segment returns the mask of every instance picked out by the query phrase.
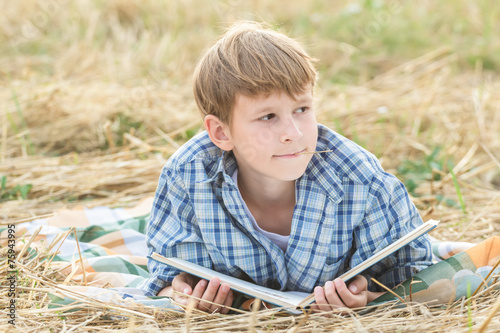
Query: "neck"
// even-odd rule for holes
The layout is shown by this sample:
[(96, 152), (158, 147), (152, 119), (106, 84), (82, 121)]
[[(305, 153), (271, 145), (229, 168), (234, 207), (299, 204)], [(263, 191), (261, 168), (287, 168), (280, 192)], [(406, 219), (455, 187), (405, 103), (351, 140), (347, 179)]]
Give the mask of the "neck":
[(248, 179), (239, 173), (238, 174), (238, 186), (241, 194), (247, 205), (256, 206), (261, 208), (281, 206), (295, 206), (295, 181), (267, 181)]

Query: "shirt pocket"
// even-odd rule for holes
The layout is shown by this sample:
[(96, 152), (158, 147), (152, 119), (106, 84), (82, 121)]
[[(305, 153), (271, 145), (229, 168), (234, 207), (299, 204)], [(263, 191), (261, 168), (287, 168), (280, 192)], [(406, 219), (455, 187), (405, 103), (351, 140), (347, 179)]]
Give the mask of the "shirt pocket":
[(333, 260), (328, 261), (328, 258), (323, 268), (318, 279), (318, 285), (324, 285), (327, 281), (331, 281), (338, 277), (339, 273), (342, 269), (344, 266), (344, 262), (345, 262), (344, 258), (338, 258), (338, 260), (333, 262), (332, 263)]
[(325, 264), (322, 271), (320, 275), (320, 279), (325, 282), (336, 278), (346, 272), (350, 269), (349, 265), (351, 256), (353, 248), (347, 245), (349, 244), (345, 242), (341, 244), (332, 245), (332, 246), (326, 259)]

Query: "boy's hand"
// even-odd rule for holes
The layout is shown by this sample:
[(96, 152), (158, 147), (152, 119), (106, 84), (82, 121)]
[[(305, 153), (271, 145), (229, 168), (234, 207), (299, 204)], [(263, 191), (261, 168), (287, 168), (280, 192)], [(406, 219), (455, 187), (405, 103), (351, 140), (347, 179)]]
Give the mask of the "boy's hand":
[[(184, 272), (176, 276), (172, 282), (172, 286), (165, 288), (157, 296), (162, 296), (164, 295), (173, 297), (176, 302), (187, 306), (192, 300), (195, 301), (195, 308), (210, 313), (219, 312), (226, 315), (229, 311), (227, 307), (232, 305), (233, 299), (233, 293), (228, 284), (226, 283), (220, 283), (220, 279), (216, 277), (210, 280), (210, 282), (202, 279), (201, 280)], [(200, 301), (179, 294), (179, 293), (192, 296), (201, 299)], [(166, 291), (169, 287), (173, 291)]]
[(367, 290), (368, 283), (365, 277), (361, 275), (357, 275), (349, 285), (349, 287), (340, 279), (326, 282), (324, 287), (316, 286), (314, 292), (316, 302), (311, 305), (312, 309), (318, 311), (330, 311), (341, 308), (353, 308), (365, 306), (369, 302), (384, 293), (371, 292)]

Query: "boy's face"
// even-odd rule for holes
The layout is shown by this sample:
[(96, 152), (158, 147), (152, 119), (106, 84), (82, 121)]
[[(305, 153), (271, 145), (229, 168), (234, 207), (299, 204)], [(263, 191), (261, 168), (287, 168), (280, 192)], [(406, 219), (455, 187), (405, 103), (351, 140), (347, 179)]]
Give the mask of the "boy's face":
[(233, 151), (238, 162), (239, 172), (256, 180), (271, 179), (286, 181), (296, 180), (301, 177), (312, 157), (312, 154), (295, 155), (295, 153), (315, 151), (317, 140), (317, 124), (312, 103), (312, 85), (308, 85), (306, 91), (302, 94), (295, 96), (295, 100), (288, 96), (285, 92), (277, 91), (268, 95), (261, 95), (250, 97), (240, 94), (236, 96), (231, 125), (226, 128), (227, 135), (233, 146)]

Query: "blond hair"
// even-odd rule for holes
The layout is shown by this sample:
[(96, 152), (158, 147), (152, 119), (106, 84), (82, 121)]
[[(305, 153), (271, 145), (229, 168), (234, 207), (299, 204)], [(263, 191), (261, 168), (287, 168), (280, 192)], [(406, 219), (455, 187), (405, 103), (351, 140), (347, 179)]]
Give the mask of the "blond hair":
[(223, 123), (230, 124), (231, 120), (231, 114), (237, 93), (249, 96), (255, 96), (263, 93), (269, 94), (275, 91), (284, 91), (292, 98), (297, 95), (305, 92), (306, 84), (315, 84), (317, 73), (313, 63), (314, 59), (310, 57), (298, 42), (283, 34), (272, 30), (254, 22), (238, 22), (228, 29), (224, 35), (206, 52), (199, 62), (194, 73), (193, 87), (194, 95), (197, 105), (203, 116), (211, 114), (217, 116)]

